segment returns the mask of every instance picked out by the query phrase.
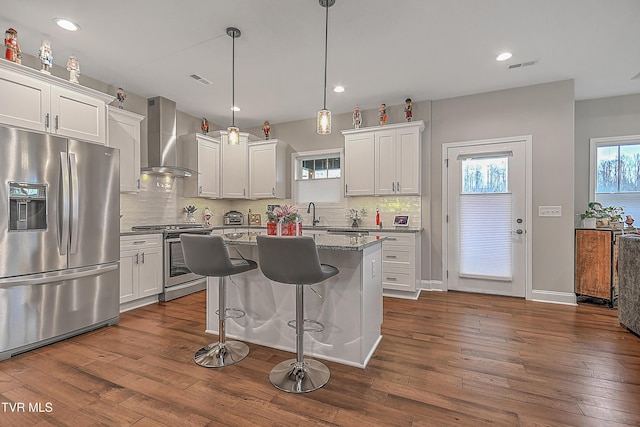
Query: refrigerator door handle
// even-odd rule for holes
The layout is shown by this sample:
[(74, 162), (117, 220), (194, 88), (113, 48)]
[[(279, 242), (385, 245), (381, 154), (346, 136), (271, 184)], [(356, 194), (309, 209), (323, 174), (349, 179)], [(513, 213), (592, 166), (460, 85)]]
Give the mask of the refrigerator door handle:
[(69, 153), (70, 168), (71, 174), (71, 194), (72, 198), (71, 205), (71, 238), (70, 253), (73, 254), (77, 253), (78, 245), (79, 215), (78, 184), (78, 173), (76, 157), (76, 153)]
[(115, 270), (119, 267), (118, 263), (90, 267), (72, 270), (60, 271), (7, 278), (0, 279), (0, 289), (9, 287), (24, 286), (47, 284), (83, 278), (85, 277), (101, 275), (107, 272)]
[(66, 255), (69, 236), (69, 172), (68, 161), (66, 152), (60, 152), (60, 161), (62, 185), (62, 193), (61, 198), (62, 206), (61, 213), (58, 211), (59, 225), (58, 223), (59, 237), (59, 249), (60, 255)]

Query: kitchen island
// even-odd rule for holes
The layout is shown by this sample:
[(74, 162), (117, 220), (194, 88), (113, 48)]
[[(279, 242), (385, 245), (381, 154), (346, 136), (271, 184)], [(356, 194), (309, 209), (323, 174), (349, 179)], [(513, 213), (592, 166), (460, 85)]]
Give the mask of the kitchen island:
[[(381, 242), (385, 238), (314, 234), (321, 263), (333, 265), (341, 272), (327, 281), (305, 288), (305, 318), (321, 322), (325, 328), (323, 332), (307, 332), (304, 339), (305, 355), (363, 368), (367, 365), (381, 339), (382, 307), (382, 284), (381, 269), (382, 255)], [(246, 316), (238, 318), (228, 318), (226, 324), (227, 337), (287, 351), (295, 352), (295, 329), (288, 326), (286, 322), (295, 319), (295, 286), (270, 281), (258, 269), (231, 277), (233, 282), (227, 285), (227, 307), (246, 311)], [(231, 257), (242, 257), (259, 261), (255, 233), (244, 233), (240, 236), (225, 237)], [(218, 278), (208, 278), (207, 283), (207, 332), (217, 334), (218, 330)]]

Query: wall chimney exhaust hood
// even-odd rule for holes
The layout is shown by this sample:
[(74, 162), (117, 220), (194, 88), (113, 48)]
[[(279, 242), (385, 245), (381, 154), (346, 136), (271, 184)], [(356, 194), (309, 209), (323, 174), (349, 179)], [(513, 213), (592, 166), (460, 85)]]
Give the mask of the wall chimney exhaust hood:
[(180, 166), (177, 142), (176, 105), (174, 101), (161, 97), (148, 98), (148, 112), (147, 116), (148, 124), (148, 162), (149, 166), (145, 168), (141, 168), (141, 172), (150, 175), (159, 175), (177, 177), (189, 177), (199, 172)]

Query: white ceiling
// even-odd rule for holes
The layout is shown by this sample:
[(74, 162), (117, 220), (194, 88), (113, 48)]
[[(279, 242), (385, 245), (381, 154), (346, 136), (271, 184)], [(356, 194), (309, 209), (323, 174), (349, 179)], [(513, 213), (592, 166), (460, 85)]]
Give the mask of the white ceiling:
[[(338, 0), (329, 10), (327, 106), (334, 114), (350, 112), (357, 103), (362, 109), (376, 108), (382, 101), (390, 105), (402, 104), (408, 95), (415, 101), (440, 99), (566, 79), (575, 79), (576, 100), (640, 93), (640, 79), (631, 79), (640, 73), (640, 0)], [(69, 0), (27, 0), (0, 8), (0, 26), (16, 28), (21, 50), (35, 56), (42, 39), (50, 39), (56, 65), (64, 66), (72, 52), (80, 59), (81, 73), (144, 97), (161, 96), (175, 100), (180, 110), (223, 126), (231, 125), (231, 66), (232, 40), (226, 33), (226, 27), (237, 26), (243, 34), (236, 42), (236, 104), (241, 108), (234, 121), (242, 128), (258, 126), (268, 119), (272, 124), (314, 117), (323, 103), (325, 9), (315, 0), (115, 0), (105, 1)], [(80, 24), (81, 30), (71, 34), (55, 26), (53, 17), (66, 17)], [(514, 53), (511, 60), (499, 64), (494, 57), (505, 49)], [(508, 71), (507, 65), (536, 60), (537, 65)], [(206, 87), (188, 76), (195, 73), (212, 82)], [(340, 95), (331, 90), (338, 83), (347, 89)]]

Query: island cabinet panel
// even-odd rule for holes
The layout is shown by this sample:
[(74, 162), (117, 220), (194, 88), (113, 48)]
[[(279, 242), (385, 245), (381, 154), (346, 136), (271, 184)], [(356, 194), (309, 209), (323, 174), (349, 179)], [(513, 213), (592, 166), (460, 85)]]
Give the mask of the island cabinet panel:
[(618, 281), (617, 270), (617, 251), (616, 238), (622, 233), (611, 229), (576, 229), (575, 234), (575, 294), (599, 298), (608, 301), (611, 307), (617, 296)]

